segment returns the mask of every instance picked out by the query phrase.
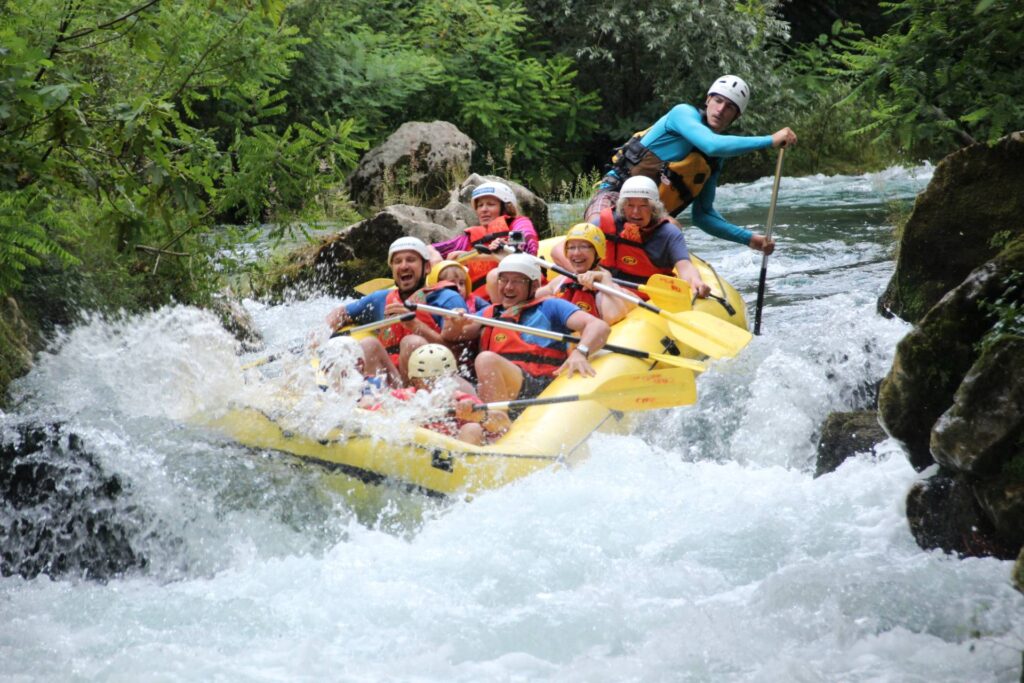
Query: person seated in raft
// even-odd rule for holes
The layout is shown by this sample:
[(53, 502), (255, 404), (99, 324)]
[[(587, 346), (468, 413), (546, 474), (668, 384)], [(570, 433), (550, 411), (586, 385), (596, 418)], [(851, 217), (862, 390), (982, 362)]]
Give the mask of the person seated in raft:
[(612, 168), (601, 181), (595, 194), (586, 208), (584, 220), (595, 223), (602, 210), (615, 206), (621, 185), (631, 177), (646, 176), (656, 183), (667, 212), (673, 217), (692, 205), (692, 221), (695, 226), (716, 237), (748, 246), (767, 255), (773, 253), (774, 241), (728, 222), (714, 207), (715, 194), (725, 159), (754, 151), (793, 145), (798, 141), (796, 135), (788, 126), (770, 135), (744, 136), (726, 134), (726, 130), (746, 111), (750, 97), (750, 88), (741, 77), (726, 74), (713, 82), (707, 91), (703, 104), (699, 108), (686, 103), (676, 105), (646, 130), (636, 134), (618, 149), (612, 160)]
[(519, 215), (515, 195), (509, 186), (500, 182), (488, 181), (479, 185), (472, 191), (471, 205), (476, 213), (479, 224), (464, 230), (463, 234), (443, 242), (431, 244), (431, 259), (434, 264), (443, 259), (455, 260), (462, 256), (477, 253), (476, 246), (482, 246), (492, 251), (491, 255), (481, 255), (466, 261), (470, 275), (472, 293), (490, 300), (494, 290), (494, 279), (493, 270), (506, 253), (502, 248), (509, 243), (513, 232), (521, 233), (523, 241), (521, 249), (536, 256), (539, 245), (539, 238), (533, 223), (528, 217)]
[[(647, 176), (633, 176), (622, 184), (614, 213), (609, 207), (601, 211), (598, 226), (605, 235), (607, 242), (606, 255), (600, 262), (614, 277), (644, 284), (650, 276), (656, 273), (672, 275), (674, 269), (679, 278), (688, 283), (695, 294), (703, 299), (711, 292), (709, 286), (703, 282), (697, 269), (690, 259), (685, 239), (678, 227), (674, 226), (665, 213), (656, 184)], [(571, 267), (566, 257), (563, 245), (556, 245), (552, 250), (552, 259), (565, 267)]]
[[(429, 287), (442, 286), (447, 283), (454, 287), (467, 303), (466, 309), (469, 314), (476, 314), (491, 304), (487, 300), (469, 292), (469, 271), (463, 264), (456, 261), (445, 260), (433, 266), (425, 284)], [(479, 347), (476, 338), (463, 341), (447, 343), (456, 356), (459, 366), (459, 374), (474, 383), (476, 379), (473, 363)]]
[[(560, 274), (538, 290), (536, 294), (537, 299), (552, 296), (569, 301), (584, 311), (598, 316), (611, 325), (624, 318), (634, 306), (630, 301), (596, 290), (593, 284), (598, 283), (614, 289), (621, 289), (613, 280), (611, 273), (598, 264), (606, 255), (606, 242), (604, 234), (598, 227), (588, 223), (581, 223), (572, 227), (566, 235), (564, 242), (564, 252), (572, 270), (576, 275), (576, 280)], [(633, 296), (633, 291), (621, 290)]]
[[(459, 389), (455, 381), (442, 383), (442, 379), (456, 380), (457, 362), (451, 350), (445, 345), (432, 343), (421, 345), (409, 357), (409, 373), (410, 387), (391, 390), (390, 396), (408, 402), (418, 391), (445, 392), (446, 402), (452, 406), (453, 417), (428, 422), (424, 427), (475, 445), (479, 445), (508, 429), (510, 422), (508, 415), (500, 411), (488, 411), (476, 408), (483, 402), (473, 393)], [(362, 407), (372, 410), (380, 410), (381, 402), (368, 395), (361, 400)]]
[[(326, 318), (327, 325), (334, 331), (348, 324), (363, 324), (409, 313), (406, 303), (424, 303), (440, 308), (465, 310), (467, 304), (452, 286), (426, 287), (425, 282), (429, 267), (429, 254), (427, 245), (417, 237), (405, 236), (394, 241), (389, 247), (388, 260), (396, 287), (375, 292), (333, 310)], [(414, 318), (378, 329), (376, 335), (361, 340), (364, 372), (367, 376), (383, 375), (390, 386), (405, 386), (408, 381), (408, 358), (415, 349), (427, 343), (442, 343), (441, 332), (444, 320), (423, 312), (417, 312)]]
[(505, 257), (496, 268), (499, 300), (482, 311), (481, 316), (564, 334), (578, 332), (581, 342), (570, 354), (564, 342), (486, 325), (464, 318), (457, 318), (444, 328), (443, 335), (448, 342), (479, 338), (480, 350), (475, 361), (479, 396), (486, 402), (536, 397), (558, 374), (594, 376), (595, 371), (588, 361), (589, 354), (598, 351), (606, 342), (610, 329), (607, 323), (565, 300), (554, 298), (539, 299), (534, 297), (541, 284), (541, 269), (533, 257), (523, 254), (512, 254)]

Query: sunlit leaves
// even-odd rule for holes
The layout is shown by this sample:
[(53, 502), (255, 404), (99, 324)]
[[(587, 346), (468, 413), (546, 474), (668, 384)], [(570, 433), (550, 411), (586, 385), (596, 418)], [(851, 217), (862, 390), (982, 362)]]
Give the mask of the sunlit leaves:
[(885, 5), (900, 21), (888, 34), (875, 39), (856, 40), (838, 54), (842, 66), (833, 72), (857, 85), (853, 95), (870, 105), (879, 135), (895, 139), (907, 150), (946, 151), (974, 140), (991, 142), (1010, 131), (1024, 126), (1024, 4), (1005, 0), (981, 1), (973, 13), (959, 4), (930, 0), (906, 0)]

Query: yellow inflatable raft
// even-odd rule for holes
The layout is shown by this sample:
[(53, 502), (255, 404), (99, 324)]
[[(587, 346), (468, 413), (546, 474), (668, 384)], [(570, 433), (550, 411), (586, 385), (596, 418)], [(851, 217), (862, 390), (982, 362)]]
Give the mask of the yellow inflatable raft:
[[(402, 435), (345, 433), (338, 428), (321, 437), (304, 434), (295, 426), (302, 422), (286, 407), (271, 414), (251, 406), (235, 406), (211, 422), (214, 427), (245, 446), (284, 452), (309, 462), (371, 482), (391, 483), (439, 496), (464, 495), (501, 486), (548, 466), (574, 463), (587, 456), (586, 441), (594, 431), (621, 431), (630, 414), (610, 409), (605, 401), (574, 400), (525, 408), (506, 433), (491, 444), (475, 446), (420, 427), (407, 429)], [(672, 335), (680, 330), (666, 304), (673, 298), (653, 296), (651, 301), (662, 304), (662, 314), (637, 307), (612, 328), (608, 343), (648, 353), (667, 361), (672, 357), (699, 359), (705, 355)], [(670, 367), (672, 363), (602, 351), (591, 358), (597, 377), (556, 378), (539, 397), (588, 396), (615, 378)], [(717, 298), (698, 300), (692, 308), (700, 314), (696, 324), (688, 325), (687, 334), (700, 334), (700, 328), (712, 315), (720, 327), (723, 320), (740, 348), (749, 340), (744, 302), (736, 290), (718, 276), (708, 263), (694, 257), (702, 277)], [(679, 392), (693, 391), (692, 370), (673, 369), (690, 380), (680, 383)], [(682, 309), (688, 308), (689, 298), (677, 297)], [(544, 251), (548, 250), (556, 240), (545, 240)], [(694, 393), (677, 403), (693, 402)]]

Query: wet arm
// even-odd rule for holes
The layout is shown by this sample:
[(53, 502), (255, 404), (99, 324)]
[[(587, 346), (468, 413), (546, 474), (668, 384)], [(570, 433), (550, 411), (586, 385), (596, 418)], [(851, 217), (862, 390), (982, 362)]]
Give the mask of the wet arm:
[(753, 236), (752, 232), (729, 222), (715, 210), (713, 204), (715, 199), (717, 180), (719, 172), (715, 171), (702, 190), (692, 205), (692, 214), (693, 224), (705, 232), (713, 236), (747, 246), (749, 246)]
[(773, 141), (772, 136), (751, 136), (725, 135), (716, 133), (703, 122), (699, 112), (695, 107), (688, 105), (677, 105), (667, 114), (666, 129), (686, 139), (702, 152), (709, 156), (723, 158), (734, 157), (750, 152), (772, 147)]

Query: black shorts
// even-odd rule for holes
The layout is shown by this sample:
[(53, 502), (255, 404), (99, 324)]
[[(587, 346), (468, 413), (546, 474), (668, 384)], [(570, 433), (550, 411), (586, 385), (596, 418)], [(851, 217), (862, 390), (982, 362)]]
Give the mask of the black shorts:
[(544, 376), (536, 377), (523, 372), (523, 381), (519, 392), (515, 400), (535, 398), (554, 380), (554, 376)]

